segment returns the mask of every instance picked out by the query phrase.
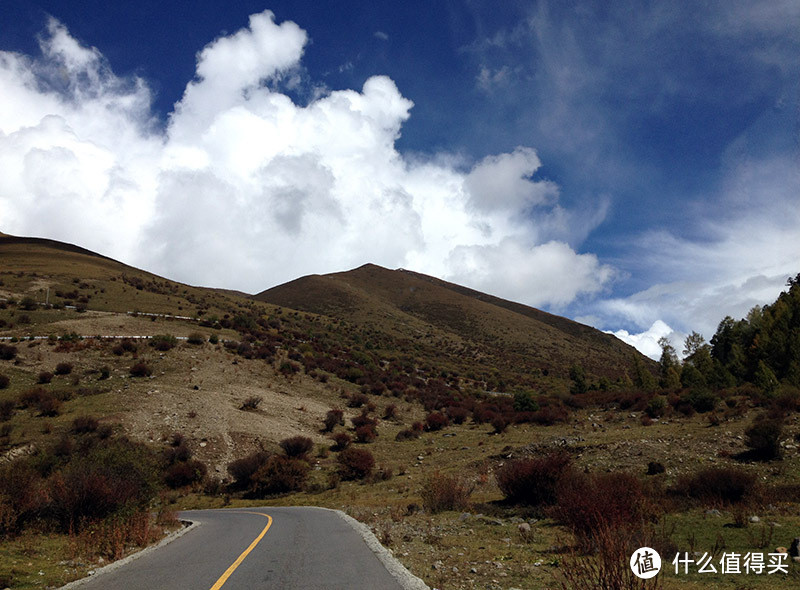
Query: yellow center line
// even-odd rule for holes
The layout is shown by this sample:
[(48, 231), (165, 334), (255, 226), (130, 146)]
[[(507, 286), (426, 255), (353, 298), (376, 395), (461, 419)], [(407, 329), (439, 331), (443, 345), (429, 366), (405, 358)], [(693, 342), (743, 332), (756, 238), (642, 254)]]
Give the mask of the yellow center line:
[(272, 517), (264, 513), (252, 512), (242, 512), (249, 514), (254, 514), (266, 517), (268, 519), (268, 523), (261, 532), (250, 545), (222, 575), (209, 590), (219, 590), (242, 562), (248, 555), (258, 544), (268, 531), (273, 521)]

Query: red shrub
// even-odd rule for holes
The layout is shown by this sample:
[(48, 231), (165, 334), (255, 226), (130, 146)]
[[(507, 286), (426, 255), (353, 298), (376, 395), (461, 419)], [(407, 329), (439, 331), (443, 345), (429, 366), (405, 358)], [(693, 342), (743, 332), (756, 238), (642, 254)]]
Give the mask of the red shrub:
[(437, 471), (427, 478), (420, 493), (422, 500), (423, 506), (428, 512), (435, 513), (451, 510), (464, 510), (469, 504), (469, 498), (474, 489), (474, 485), (461, 477), (443, 475)]
[(425, 426), (427, 431), (436, 431), (440, 430), (449, 425), (449, 421), (447, 417), (443, 413), (439, 412), (432, 412), (425, 418)]
[(451, 406), (446, 409), (447, 415), (452, 422), (459, 425), (464, 423), (469, 416), (469, 412), (465, 408), (458, 406)]
[(336, 425), (344, 425), (343, 410), (334, 408), (329, 410), (326, 414), (324, 421), (324, 432), (332, 432)]
[(143, 362), (138, 362), (130, 367), (129, 372), (132, 377), (148, 377), (152, 375), (152, 369), (148, 365)]
[(234, 480), (234, 487), (244, 488), (249, 485), (251, 476), (263, 465), (267, 462), (271, 455), (269, 452), (261, 450), (254, 452), (247, 456), (232, 462), (228, 465), (227, 470)]
[(499, 487), (508, 502), (518, 504), (526, 504), (535, 506), (553, 504), (556, 499), (556, 491), (559, 481), (571, 468), (571, 458), (567, 453), (562, 452), (551, 454), (540, 458), (520, 459), (508, 462), (495, 472), (495, 476)]
[(310, 438), (302, 436), (294, 436), (280, 441), (279, 445), (283, 449), (287, 456), (293, 458), (304, 459), (313, 448), (314, 444)]
[(337, 451), (341, 451), (347, 448), (351, 444), (352, 440), (351, 436), (344, 432), (339, 432), (334, 434), (332, 438), (334, 442), (333, 450)]
[(343, 480), (349, 480), (362, 479), (370, 475), (375, 463), (373, 455), (368, 450), (352, 447), (348, 447), (338, 455), (337, 460), (339, 464), (338, 473)]
[(594, 537), (606, 531), (638, 529), (651, 515), (651, 506), (647, 503), (642, 484), (637, 477), (624, 473), (589, 474), (572, 471), (560, 479), (557, 489), (557, 503), (553, 511), (554, 516), (574, 533), (581, 547), (587, 550), (592, 547)]
[(356, 440), (361, 443), (370, 443), (374, 441), (377, 437), (377, 433), (373, 425), (364, 425), (359, 427), (355, 429)]
[(252, 488), (251, 494), (255, 497), (262, 497), (268, 495), (302, 490), (308, 475), (309, 467), (305, 461), (294, 458), (274, 455), (251, 476)]
[(207, 472), (207, 467), (203, 462), (196, 460), (191, 460), (175, 463), (169, 466), (165, 472), (164, 479), (166, 485), (173, 489), (180, 488), (202, 481)]

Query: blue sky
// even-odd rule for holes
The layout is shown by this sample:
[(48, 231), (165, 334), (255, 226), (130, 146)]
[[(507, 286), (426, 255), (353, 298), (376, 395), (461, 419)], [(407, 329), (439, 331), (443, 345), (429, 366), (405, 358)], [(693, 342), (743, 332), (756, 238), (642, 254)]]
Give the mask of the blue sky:
[(653, 355), (656, 338), (699, 330), (709, 338), (723, 315), (743, 316), (751, 306), (770, 302), (800, 269), (800, 122), (800, 6), (796, 1), (742, 2), (531, 2), (437, 1), (394, 3), (246, 2), (55, 2), (6, 0), (0, 23), (0, 101), (0, 165), (15, 172), (0, 182), (0, 229), (9, 233), (39, 235), (72, 241), (183, 281), (257, 291), (302, 274), (342, 270), (367, 262), (419, 270), (568, 316), (613, 332)]

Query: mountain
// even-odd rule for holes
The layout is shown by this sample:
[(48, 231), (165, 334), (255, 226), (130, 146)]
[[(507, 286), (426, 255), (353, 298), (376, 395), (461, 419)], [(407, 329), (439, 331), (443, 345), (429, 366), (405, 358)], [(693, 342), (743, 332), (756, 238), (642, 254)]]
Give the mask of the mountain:
[(566, 377), (571, 366), (580, 365), (590, 374), (614, 379), (631, 372), (630, 366), (634, 357), (649, 364), (636, 350), (613, 336), (571, 320), (422, 274), (402, 269), (390, 270), (371, 263), (353, 270), (332, 274), (307, 276), (264, 291), (254, 296), (256, 300), (303, 311), (325, 315), (401, 339), (425, 343), (440, 350), (456, 351), (460, 356), (480, 360), (491, 358), (497, 368), (513, 368), (538, 374)]

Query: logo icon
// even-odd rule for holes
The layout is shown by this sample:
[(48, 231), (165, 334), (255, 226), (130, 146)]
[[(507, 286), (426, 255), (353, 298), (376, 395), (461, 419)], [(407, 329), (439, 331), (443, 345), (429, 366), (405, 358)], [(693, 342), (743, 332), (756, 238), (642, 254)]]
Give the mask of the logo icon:
[(634, 552), (630, 559), (630, 566), (632, 571), (638, 578), (645, 579), (652, 578), (658, 574), (661, 568), (661, 558), (657, 551), (649, 547), (641, 547)]

